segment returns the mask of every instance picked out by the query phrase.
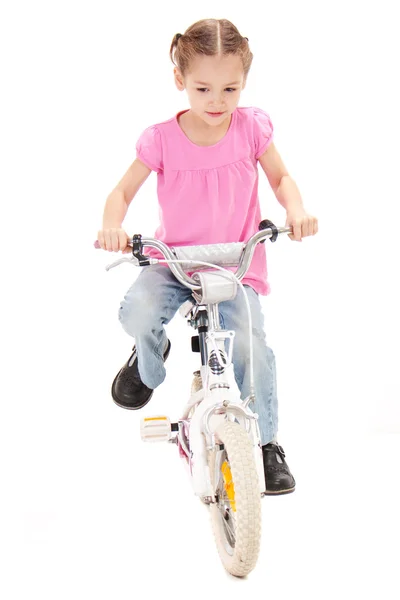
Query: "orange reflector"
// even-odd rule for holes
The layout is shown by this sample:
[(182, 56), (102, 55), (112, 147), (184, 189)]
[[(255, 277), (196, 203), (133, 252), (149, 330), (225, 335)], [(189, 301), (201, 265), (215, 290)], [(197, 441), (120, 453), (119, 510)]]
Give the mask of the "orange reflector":
[(235, 493), (230, 466), (228, 464), (225, 460), (221, 467), (221, 471), (223, 475), (224, 482), (224, 486), (233, 511), (236, 512)]

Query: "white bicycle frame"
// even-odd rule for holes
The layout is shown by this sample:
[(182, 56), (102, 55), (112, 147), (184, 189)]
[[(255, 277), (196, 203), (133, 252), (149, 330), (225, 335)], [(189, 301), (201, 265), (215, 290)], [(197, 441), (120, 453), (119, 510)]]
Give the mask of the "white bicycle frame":
[[(209, 363), (199, 369), (203, 385), (200, 390), (192, 394), (184, 410), (183, 416), (178, 422), (179, 428), (176, 441), (185, 455), (194, 493), (206, 502), (214, 502), (214, 491), (211, 483), (208, 462), (208, 451), (220, 444), (215, 434), (218, 427), (225, 419), (236, 420), (246, 429), (252, 442), (260, 484), (260, 493), (265, 492), (265, 481), (263, 473), (263, 462), (259, 429), (257, 421), (258, 417), (247, 405), (249, 397), (242, 401), (238, 396), (237, 390), (232, 389), (234, 378), (232, 356), (235, 332), (215, 329), (212, 318), (212, 325), (206, 333), (207, 357), (211, 356), (213, 351), (220, 367), (221, 373), (214, 373)], [(208, 315), (213, 314), (213, 306), (208, 304)], [(227, 338), (229, 342), (229, 349), (226, 353), (225, 344)], [(193, 410), (190, 420), (189, 414)]]
[[(183, 316), (192, 318), (195, 312), (206, 306), (209, 325), (206, 335), (207, 363), (200, 368), (202, 388), (192, 394), (178, 423), (178, 433), (169, 441), (178, 443), (180, 453), (185, 459), (191, 479), (194, 493), (207, 503), (215, 502), (214, 491), (211, 483), (207, 456), (209, 451), (216, 447), (220, 448), (220, 441), (216, 436), (216, 430), (225, 419), (236, 420), (246, 429), (253, 447), (255, 463), (259, 477), (261, 495), (265, 492), (265, 483), (260, 435), (258, 424), (258, 415), (249, 408), (249, 404), (254, 398), (253, 348), (251, 311), (247, 295), (240, 280), (246, 272), (257, 243), (269, 237), (275, 241), (278, 233), (293, 233), (291, 228), (273, 228), (276, 230), (265, 229), (253, 235), (247, 243), (227, 244), (170, 248), (159, 240), (148, 238), (141, 240), (141, 236), (135, 236), (129, 245), (137, 244), (137, 237), (140, 237), (140, 252), (134, 256), (120, 259), (107, 266), (107, 270), (123, 262), (130, 262), (138, 266), (167, 262), (178, 281), (199, 292), (204, 292), (199, 281), (185, 274), (181, 266), (198, 265), (192, 271), (198, 270), (200, 265), (224, 272), (224, 277), (215, 278), (207, 291), (205, 303), (194, 293), (198, 304), (188, 301), (192, 306), (189, 311), (186, 302), (181, 306), (180, 311)], [(237, 393), (232, 387), (234, 380), (232, 357), (235, 332), (221, 330), (219, 323), (218, 303), (235, 296), (237, 291), (238, 284), (244, 295), (249, 320), (250, 394), (245, 400), (241, 400)], [(227, 266), (240, 266), (237, 271), (238, 276), (220, 265), (210, 263), (203, 260), (188, 258), (194, 256), (196, 252), (202, 254), (202, 258), (211, 256), (215, 260), (215, 252), (224, 255), (221, 262)], [(166, 256), (165, 260), (145, 257), (140, 253), (143, 246), (151, 246), (160, 250)], [(227, 273), (234, 283), (234, 295), (229, 296), (226, 284)], [(202, 273), (201, 281), (210, 283), (210, 276), (216, 273)], [(209, 359), (214, 354), (214, 372)], [(229, 348), (227, 353), (225, 347), (225, 340), (229, 340)], [(182, 260), (176, 256), (186, 256)], [(216, 367), (215, 358), (219, 366)]]

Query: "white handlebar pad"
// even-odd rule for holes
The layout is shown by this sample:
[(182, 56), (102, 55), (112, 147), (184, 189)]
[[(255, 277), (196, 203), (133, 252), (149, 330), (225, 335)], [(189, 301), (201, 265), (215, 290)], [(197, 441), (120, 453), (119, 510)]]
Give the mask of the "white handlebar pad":
[[(232, 266), (238, 266), (245, 244), (244, 242), (231, 243), (211, 244), (199, 246), (188, 246), (170, 247), (172, 251), (178, 260), (198, 260), (212, 263), (223, 267)], [(183, 270), (192, 271), (209, 268), (204, 265), (195, 266), (189, 263), (180, 263)]]

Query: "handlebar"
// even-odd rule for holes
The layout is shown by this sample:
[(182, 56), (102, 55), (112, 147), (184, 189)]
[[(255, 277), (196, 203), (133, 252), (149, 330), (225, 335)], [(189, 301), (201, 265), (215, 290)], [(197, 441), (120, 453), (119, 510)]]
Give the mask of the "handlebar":
[[(145, 266), (162, 262), (166, 262), (177, 279), (184, 285), (195, 291), (200, 291), (201, 287), (198, 282), (184, 272), (185, 267), (192, 272), (206, 268), (202, 266), (198, 267), (193, 266), (193, 262), (199, 261), (203, 262), (209, 259), (217, 265), (227, 267), (238, 266), (234, 275), (240, 280), (244, 277), (251, 262), (256, 245), (269, 239), (273, 242), (277, 240), (278, 235), (284, 233), (293, 233), (292, 227), (285, 227), (277, 228), (270, 220), (263, 220), (259, 226), (259, 231), (252, 236), (247, 242), (239, 242), (220, 244), (213, 244), (194, 246), (182, 246), (170, 247), (160, 240), (153, 238), (143, 238), (138, 234), (128, 241), (128, 245), (132, 247), (132, 257), (119, 259), (107, 267), (107, 270), (124, 262), (130, 262), (138, 266)], [(153, 258), (143, 255), (142, 251), (145, 246), (159, 250), (164, 256), (165, 260)], [(100, 248), (99, 242), (95, 241), (95, 247)]]

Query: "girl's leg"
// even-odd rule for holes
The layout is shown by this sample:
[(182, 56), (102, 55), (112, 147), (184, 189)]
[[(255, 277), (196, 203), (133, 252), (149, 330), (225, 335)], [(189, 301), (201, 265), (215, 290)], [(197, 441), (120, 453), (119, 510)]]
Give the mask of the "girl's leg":
[[(261, 438), (261, 442), (263, 446), (276, 439), (278, 424), (278, 412), (277, 389), (275, 358), (273, 351), (267, 346), (264, 328), (264, 319), (258, 295), (253, 288), (245, 284), (244, 288), (249, 300), (252, 318), (252, 329), (255, 399), (250, 405), (251, 409), (259, 415), (259, 423)], [(248, 317), (243, 292), (239, 289), (235, 300), (221, 302), (219, 306), (221, 325), (224, 329), (235, 331), (233, 357), (235, 379), (243, 400), (250, 394), (249, 336)]]
[[(259, 424), (264, 464), (266, 494), (278, 495), (293, 492), (295, 488), (295, 481), (285, 460), (285, 454), (282, 447), (276, 443), (276, 439), (278, 424), (278, 409), (275, 358), (273, 352), (266, 344), (264, 329), (264, 320), (258, 295), (250, 286), (244, 286), (249, 301), (252, 318), (252, 330), (254, 373), (255, 400), (250, 406), (259, 416)], [(219, 308), (222, 326), (226, 329), (235, 331), (233, 357), (235, 378), (243, 400), (250, 394), (249, 338), (248, 317), (243, 293), (239, 290), (236, 298), (232, 301), (220, 303)]]
[(162, 383), (166, 375), (164, 364), (164, 353), (167, 343), (167, 337), (164, 325), (169, 323), (182, 303), (186, 301), (191, 295), (191, 290), (179, 282), (173, 275), (168, 266), (158, 264), (144, 267), (134, 283), (127, 292), (119, 308), (119, 319), (123, 328), (130, 336), (134, 337), (137, 351), (138, 368), (142, 382), (150, 389), (154, 389)]

